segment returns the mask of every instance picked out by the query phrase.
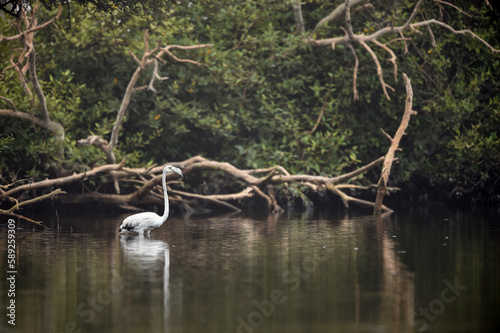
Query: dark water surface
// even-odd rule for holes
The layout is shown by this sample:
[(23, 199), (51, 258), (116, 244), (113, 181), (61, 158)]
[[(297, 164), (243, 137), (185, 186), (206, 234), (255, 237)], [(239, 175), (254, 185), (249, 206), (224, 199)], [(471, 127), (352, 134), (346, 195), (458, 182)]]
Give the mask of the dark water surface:
[[(207, 217), (171, 217), (163, 227), (151, 233), (151, 238), (117, 236), (116, 229), (126, 215), (107, 215), (89, 210), (50, 216), (51, 231), (39, 232), (16, 230), (16, 251), (15, 296), (9, 295), (8, 236), (6, 227), (0, 231), (0, 282), (0, 332), (175, 332), (493, 332), (500, 324), (500, 212), (462, 212), (442, 207), (422, 207), (400, 206), (393, 215), (378, 217), (322, 212), (297, 213), (260, 217), (242, 215)], [(15, 299), (15, 326), (10, 325), (7, 306)]]

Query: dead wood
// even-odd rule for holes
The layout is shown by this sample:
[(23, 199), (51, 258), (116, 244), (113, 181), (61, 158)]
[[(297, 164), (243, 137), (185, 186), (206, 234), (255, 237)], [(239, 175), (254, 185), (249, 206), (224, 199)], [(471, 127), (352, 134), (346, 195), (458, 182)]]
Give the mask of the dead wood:
[[(359, 186), (343, 183), (353, 179), (381, 164), (384, 156), (349, 173), (333, 177), (310, 175), (291, 175), (282, 165), (264, 169), (240, 169), (229, 163), (208, 160), (200, 156), (196, 156), (184, 161), (168, 163), (182, 169), (185, 177), (183, 182), (166, 180), (171, 202), (189, 213), (206, 211), (207, 206), (212, 205), (233, 211), (241, 211), (245, 200), (257, 198), (266, 205), (271, 212), (282, 212), (283, 209), (278, 202), (278, 193), (287, 191), (291, 184), (297, 190), (301, 184), (315, 193), (326, 190), (339, 197), (348, 208), (350, 203), (373, 206), (373, 203), (355, 198), (344, 193), (339, 189), (367, 190), (375, 186)], [(110, 164), (99, 166), (85, 172), (75, 173), (69, 176), (43, 180), (17, 186), (1, 186), (0, 191), (4, 203), (11, 202), (10, 209), (0, 211), (5, 215), (13, 215), (15, 211), (22, 207), (66, 192), (59, 189), (47, 195), (36, 195), (40, 191), (57, 186), (63, 188), (75, 183), (106, 176), (111, 182), (115, 180), (124, 186), (129, 183), (127, 194), (117, 194), (101, 192), (96, 189), (90, 190), (84, 185), (81, 193), (75, 193), (74, 186), (72, 192), (58, 197), (58, 201), (64, 204), (102, 203), (112, 205), (127, 209), (135, 209), (147, 205), (163, 205), (163, 196), (161, 185), (161, 175), (164, 165), (140, 168), (125, 168), (125, 159), (119, 164)], [(240, 187), (236, 191), (228, 190), (228, 186), (220, 186), (213, 183), (206, 194), (189, 186), (189, 177), (209, 176), (215, 173), (226, 178), (227, 184), (232, 183), (232, 188)], [(299, 189), (301, 199), (306, 206), (312, 206), (312, 201)], [(34, 195), (34, 199), (22, 200), (27, 194)], [(386, 207), (382, 207), (386, 212), (391, 210)], [(281, 198), (289, 196), (284, 192)]]
[[(398, 26), (388, 25), (368, 34), (362, 33), (354, 33), (351, 21), (351, 7), (357, 6), (356, 9), (362, 9), (369, 5), (359, 6), (365, 0), (346, 0), (318, 22), (314, 29), (304, 41), (306, 43), (318, 46), (330, 46), (333, 50), (337, 44), (343, 44), (348, 46), (353, 54), (355, 62), (353, 77), (353, 99), (357, 100), (359, 97), (356, 85), (358, 70), (359, 69), (358, 58), (354, 45), (358, 44), (369, 54), (376, 68), (379, 81), (384, 95), (390, 100), (388, 89), (394, 91), (392, 87), (385, 82), (382, 67), (379, 60), (379, 57), (371, 45), (372, 44), (380, 48), (389, 54), (389, 60), (393, 66), (394, 80), (397, 81), (398, 74), (397, 59), (394, 51), (390, 48), (389, 44), (396, 41), (403, 41), (407, 51), (406, 41), (411, 39), (404, 37), (403, 33), (410, 32), (418, 34), (422, 34), (419, 28), (427, 29), (431, 45), (436, 46), (435, 37), (431, 27), (437, 26), (446, 30), (455, 35), (463, 35), (475, 39), (488, 48), (494, 53), (499, 53), (500, 49), (494, 47), (471, 30), (467, 29), (458, 30), (447, 24), (435, 18), (418, 20), (418, 16), (423, 0), (419, 0), (414, 7), (412, 12), (404, 24)], [(327, 38), (316, 38), (318, 31), (329, 23), (340, 19), (344, 17), (346, 28), (340, 27), (344, 32), (344, 36), (339, 36)], [(395, 39), (385, 43), (379, 41), (381, 38), (390, 35), (398, 35), (402, 37)], [(467, 14), (457, 7), (446, 2), (439, 2), (447, 5), (463, 14)]]
[(405, 111), (400, 125), (393, 138), (392, 138), (382, 130), (383, 133), (388, 137), (391, 142), (389, 149), (384, 159), (384, 161), (380, 179), (378, 185), (377, 194), (374, 207), (374, 214), (379, 214), (383, 211), (382, 202), (386, 192), (391, 169), (394, 159), (396, 151), (399, 150), (399, 144), (402, 137), (406, 134), (405, 131), (408, 126), (411, 116), (418, 113), (412, 110), (413, 92), (410, 80), (405, 73), (403, 76), (405, 82), (407, 95), (405, 105)]

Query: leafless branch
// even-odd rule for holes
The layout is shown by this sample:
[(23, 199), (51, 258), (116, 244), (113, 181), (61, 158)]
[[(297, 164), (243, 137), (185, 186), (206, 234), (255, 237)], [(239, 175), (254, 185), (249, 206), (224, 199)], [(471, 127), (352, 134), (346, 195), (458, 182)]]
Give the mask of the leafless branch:
[[(344, 13), (346, 8), (346, 4), (342, 3), (337, 7), (328, 15), (319, 21), (316, 25), (314, 29), (313, 33), (317, 31), (320, 28), (330, 22), (339, 19)], [(350, 2), (350, 6), (354, 6), (361, 2), (366, 0), (351, 0)]]
[(378, 185), (377, 194), (374, 207), (374, 214), (380, 214), (382, 211), (382, 203), (387, 187), (391, 169), (396, 151), (399, 150), (399, 144), (401, 139), (405, 133), (405, 131), (408, 126), (411, 116), (418, 113), (412, 110), (413, 92), (410, 80), (409, 79), (406, 74), (403, 74), (404, 81), (406, 86), (406, 92), (407, 94), (404, 113), (400, 125), (393, 138), (391, 138), (388, 134), (384, 132), (391, 140), (391, 144), (385, 157), (380, 179)]
[[(469, 17), (472, 17), (472, 15), (471, 15), (466, 12), (462, 10), (456, 6), (448, 2), (440, 0), (434, 0), (434, 2), (446, 5), (451, 7), (455, 9), (460, 12), (460, 13), (465, 15)], [(488, 3), (487, 0), (486, 2)]]
[(376, 66), (377, 70), (377, 74), (384, 93), (387, 99), (389, 100), (391, 99), (387, 91), (387, 87), (393, 91), (395, 90), (384, 82), (383, 73), (382, 68), (378, 59), (378, 58), (373, 50), (369, 47), (367, 43), (360, 41), (360, 43), (371, 56)]
[(17, 109), (13, 101), (8, 98), (1, 96), (0, 95), (0, 99), (5, 101), (11, 105), (13, 109), (14, 112), (17, 112)]
[(350, 7), (350, 0), (345, 0), (345, 20), (347, 28), (347, 33), (349, 37), (350, 40), (354, 39), (353, 38), (353, 30), (351, 22)]
[(380, 43), (378, 40), (374, 40), (373, 43), (382, 48), (392, 56), (388, 59), (393, 65), (394, 69), (394, 81), (398, 82), (397, 81), (397, 74), (398, 68), (396, 60), (396, 56), (394, 52), (385, 44)]
[[(40, 25), (34, 25), (33, 27), (19, 33), (19, 34), (12, 36), (4, 36), (0, 35), (0, 42), (4, 40), (6, 41), (10, 41), (14, 40), (19, 39), (29, 34), (33, 33), (46, 27), (52, 24), (55, 24), (55, 21), (59, 19), (62, 12), (63, 7), (64, 6), (60, 5), (58, 11), (58, 12), (55, 17), (48, 21)], [(22, 17), (23, 15), (25, 20), (27, 23), (27, 17), (25, 12), (23, 12)], [(38, 8), (39, 4), (38, 2), (35, 7)], [(27, 26), (31, 25), (28, 22)]]
[(353, 100), (355, 101), (359, 100), (359, 96), (357, 88), (357, 77), (359, 66), (359, 59), (355, 50), (351, 43), (347, 43), (347, 45), (351, 51), (353, 55), (355, 62), (355, 64), (353, 70)]
[(175, 60), (179, 62), (184, 62), (193, 64), (198, 65), (202, 64), (198, 62), (190, 59), (185, 59), (179, 58), (169, 51), (172, 49), (190, 50), (195, 49), (211, 47), (214, 45), (212, 44), (203, 44), (201, 45), (184, 46), (178, 45), (169, 45), (165, 47), (161, 48), (161, 50)]

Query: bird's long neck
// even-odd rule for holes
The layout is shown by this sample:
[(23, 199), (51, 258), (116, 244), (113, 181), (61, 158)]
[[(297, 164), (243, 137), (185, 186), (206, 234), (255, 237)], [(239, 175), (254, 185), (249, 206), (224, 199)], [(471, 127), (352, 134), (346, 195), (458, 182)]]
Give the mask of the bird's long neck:
[(162, 222), (162, 223), (166, 221), (168, 217), (169, 213), (169, 203), (167, 191), (166, 182), (166, 178), (167, 170), (164, 170), (163, 173), (162, 177), (162, 181), (164, 196), (164, 213), (162, 217), (161, 216)]

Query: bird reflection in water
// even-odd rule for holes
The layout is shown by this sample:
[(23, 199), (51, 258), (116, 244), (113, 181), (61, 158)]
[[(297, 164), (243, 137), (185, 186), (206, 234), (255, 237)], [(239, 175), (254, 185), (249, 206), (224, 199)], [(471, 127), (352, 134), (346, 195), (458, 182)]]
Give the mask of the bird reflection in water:
[(168, 320), (169, 280), (169, 269), (170, 263), (168, 243), (162, 240), (152, 239), (148, 236), (141, 235), (134, 236), (120, 234), (120, 247), (123, 254), (123, 266), (130, 278), (134, 281), (133, 285), (138, 297), (142, 299), (150, 300), (154, 308), (158, 309), (158, 289), (162, 288), (163, 302), (163, 323), (166, 324)]

